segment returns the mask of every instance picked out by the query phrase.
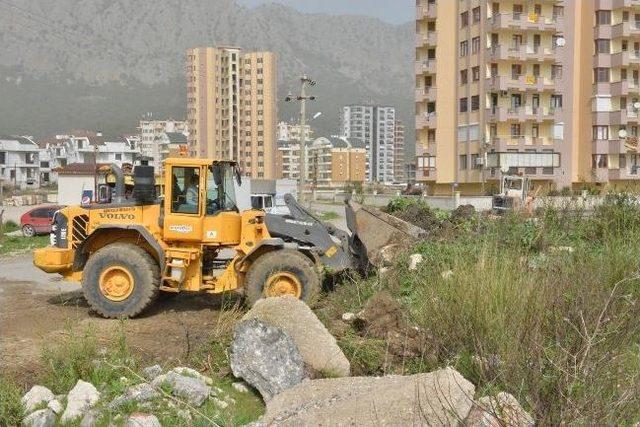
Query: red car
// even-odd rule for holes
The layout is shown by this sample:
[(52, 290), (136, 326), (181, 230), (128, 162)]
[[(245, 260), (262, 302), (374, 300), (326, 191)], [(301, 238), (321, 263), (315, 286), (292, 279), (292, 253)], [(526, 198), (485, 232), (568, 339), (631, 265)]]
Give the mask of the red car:
[(47, 234), (51, 232), (52, 220), (55, 212), (62, 207), (53, 205), (51, 206), (39, 207), (31, 210), (22, 215), (20, 221), (21, 228), (24, 236), (31, 237), (41, 234)]

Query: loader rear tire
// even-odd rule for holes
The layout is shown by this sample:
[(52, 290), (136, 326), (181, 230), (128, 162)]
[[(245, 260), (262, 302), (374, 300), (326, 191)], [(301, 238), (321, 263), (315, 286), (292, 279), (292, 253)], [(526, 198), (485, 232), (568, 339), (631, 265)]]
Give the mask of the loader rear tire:
[(83, 274), (83, 289), (86, 300), (94, 311), (104, 318), (128, 318), (137, 316), (157, 299), (159, 291), (160, 277), (160, 270), (158, 264), (153, 257), (144, 250), (136, 245), (125, 243), (114, 243), (100, 249), (91, 255), (85, 266)]
[(288, 249), (282, 249), (266, 253), (258, 257), (252, 264), (247, 273), (245, 281), (246, 301), (249, 306), (253, 306), (259, 299), (287, 295), (292, 295), (302, 300), (309, 305), (315, 303), (321, 291), (321, 278), (315, 269), (312, 261), (299, 251)]

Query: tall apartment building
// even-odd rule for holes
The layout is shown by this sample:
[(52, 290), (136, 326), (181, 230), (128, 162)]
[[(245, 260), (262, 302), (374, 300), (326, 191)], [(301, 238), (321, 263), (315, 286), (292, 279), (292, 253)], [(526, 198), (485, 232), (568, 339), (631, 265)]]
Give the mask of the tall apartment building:
[(407, 181), (405, 159), (405, 127), (403, 122), (399, 120), (396, 120), (394, 130), (394, 157), (393, 161), (394, 167), (394, 181), (396, 182), (403, 183)]
[(392, 184), (394, 180), (394, 145), (396, 114), (395, 107), (367, 105), (349, 105), (342, 108), (342, 137), (356, 141), (366, 149), (366, 180)]
[(244, 52), (240, 48), (228, 47), (213, 48), (209, 47), (187, 50), (187, 104), (190, 152), (193, 156), (208, 157), (237, 161), (245, 174), (254, 178), (262, 178), (271, 179), (275, 177), (276, 137), (276, 122), (277, 118), (276, 101), (276, 54), (269, 52)]
[(637, 88), (637, 66), (640, 62), (640, 29), (636, 29), (635, 19), (640, 20), (640, 2), (627, 0), (508, 0), (502, 1), (472, 0), (417, 0), (416, 77), (417, 181), (428, 184), (433, 192), (449, 192), (454, 185), (467, 192), (481, 192), (485, 182), (499, 179), (502, 173), (525, 172), (536, 183), (560, 188), (588, 181), (598, 181), (630, 179), (637, 155), (625, 152), (620, 129), (626, 129), (631, 136), (637, 133), (637, 114), (631, 107), (640, 93)]

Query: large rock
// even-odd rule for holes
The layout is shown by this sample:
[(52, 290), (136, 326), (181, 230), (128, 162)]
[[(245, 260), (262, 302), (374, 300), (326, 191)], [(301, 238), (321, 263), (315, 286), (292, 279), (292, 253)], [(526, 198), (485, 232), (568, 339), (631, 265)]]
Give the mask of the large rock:
[(132, 413), (126, 420), (124, 426), (127, 427), (162, 427), (158, 419), (155, 415), (150, 414), (138, 413)]
[(533, 417), (523, 409), (515, 397), (508, 393), (502, 392), (494, 397), (487, 396), (480, 399), (474, 406), (465, 422), (465, 427), (501, 427), (505, 426), (512, 427), (531, 427), (535, 425)]
[(123, 394), (113, 399), (109, 405), (110, 408), (114, 409), (124, 404), (131, 402), (139, 402), (139, 403), (152, 400), (160, 396), (160, 395), (152, 386), (147, 383), (142, 383), (127, 388)]
[(211, 392), (211, 387), (206, 384), (204, 380), (198, 378), (181, 375), (172, 371), (166, 374), (156, 377), (152, 383), (153, 387), (158, 387), (164, 384), (170, 387), (173, 395), (181, 398), (187, 401), (190, 405), (200, 407), (209, 396)]
[(465, 379), (455, 370), (448, 368), (426, 374), (420, 374), (411, 376), (361, 377), (313, 380), (304, 382), (276, 396), (267, 403), (266, 413), (257, 424), (267, 426), (294, 426), (307, 425), (344, 426), (367, 425), (394, 426), (448, 426), (459, 425), (468, 415), (473, 405), (474, 385)]
[(50, 409), (46, 408), (34, 412), (27, 416), (22, 422), (22, 427), (51, 427), (55, 426), (56, 422), (56, 416), (54, 412)]
[(100, 394), (96, 388), (91, 384), (81, 380), (80, 379), (69, 393), (67, 397), (67, 406), (61, 418), (61, 423), (68, 423), (78, 418), (95, 405), (100, 400)]
[(308, 377), (303, 359), (292, 337), (279, 328), (268, 324), (258, 319), (254, 318), (242, 322), (236, 325), (230, 351), (230, 364), (232, 371), (235, 376), (243, 379), (259, 391), (266, 402), (277, 394), (296, 385)]
[(28, 414), (32, 412), (40, 405), (45, 405), (54, 399), (54, 395), (51, 390), (46, 387), (38, 385), (34, 385), (22, 398), (21, 401), (26, 413)]
[(303, 359), (314, 375), (320, 376), (341, 377), (350, 375), (350, 363), (338, 345), (335, 339), (307, 305), (302, 301), (292, 296), (284, 296), (276, 298), (268, 298), (258, 301), (250, 311), (246, 313), (243, 319), (257, 318), (271, 325), (278, 327), (292, 337)]

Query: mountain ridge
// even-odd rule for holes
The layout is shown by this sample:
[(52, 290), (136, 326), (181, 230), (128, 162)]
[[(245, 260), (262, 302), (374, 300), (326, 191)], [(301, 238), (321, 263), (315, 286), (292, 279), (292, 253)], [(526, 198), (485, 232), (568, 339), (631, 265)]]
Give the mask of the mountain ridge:
[[(400, 117), (407, 123), (409, 153), (413, 148), (413, 72), (414, 36), (412, 24), (394, 25), (369, 16), (306, 14), (280, 4), (267, 4), (254, 8), (242, 7), (233, 0), (164, 0), (161, 5), (151, 0), (20, 0), (0, 0), (0, 12), (10, 19), (0, 20), (0, 129), (14, 133), (30, 133), (41, 136), (74, 128), (102, 125), (103, 130), (111, 132), (131, 132), (142, 114), (152, 110), (157, 115), (184, 116), (186, 108), (184, 58), (187, 47), (233, 45), (249, 50), (271, 50), (278, 54), (279, 100), (289, 91), (296, 92), (298, 76), (306, 71), (319, 81), (313, 90), (319, 101), (310, 110), (324, 112), (316, 124), (320, 134), (336, 133), (339, 127), (338, 110), (344, 104), (368, 101), (397, 106)], [(286, 120), (297, 117), (295, 105), (279, 103), (279, 119)]]

